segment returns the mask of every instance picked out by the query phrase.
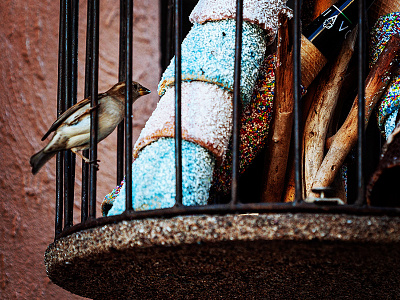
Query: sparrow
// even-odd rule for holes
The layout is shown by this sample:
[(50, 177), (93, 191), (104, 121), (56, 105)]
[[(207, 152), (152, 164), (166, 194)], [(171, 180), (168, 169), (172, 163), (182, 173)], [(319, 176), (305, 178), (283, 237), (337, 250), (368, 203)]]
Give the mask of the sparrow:
[[(43, 142), (53, 131), (54, 134), (49, 142), (45, 147), (30, 158), (30, 164), (32, 168), (32, 173), (36, 174), (46, 162), (50, 160), (57, 152), (68, 149), (82, 158), (86, 163), (90, 163), (89, 159), (80, 154), (78, 151), (88, 149), (90, 145), (90, 112), (94, 109), (98, 109), (98, 143), (112, 133), (119, 123), (123, 120), (125, 113), (125, 82), (119, 82), (112, 87), (107, 91), (98, 95), (98, 106), (91, 108), (91, 97), (82, 100), (71, 107), (61, 114), (41, 139)], [(150, 90), (136, 82), (132, 81), (132, 103), (142, 96), (150, 93)]]

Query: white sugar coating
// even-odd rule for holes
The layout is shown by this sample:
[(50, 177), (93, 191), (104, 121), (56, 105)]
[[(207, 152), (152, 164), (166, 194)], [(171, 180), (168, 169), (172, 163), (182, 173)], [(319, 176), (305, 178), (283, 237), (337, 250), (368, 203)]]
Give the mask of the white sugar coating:
[[(195, 24), (190, 31), (182, 43), (182, 81), (191, 81), (195, 80), (209, 82), (220, 86), (233, 92), (234, 80), (235, 50), (235, 30), (236, 24), (234, 20), (223, 20), (225, 21), (209, 22), (203, 25)], [(250, 101), (259, 70), (264, 58), (266, 47), (265, 33), (257, 26), (247, 22), (243, 22), (243, 36), (240, 89), (243, 108), (247, 106)], [(161, 97), (168, 86), (174, 85), (175, 79), (175, 59), (173, 58), (170, 64), (164, 73), (158, 87), (158, 92)]]
[[(132, 165), (132, 202), (134, 210), (138, 211), (172, 207), (175, 203), (175, 141), (171, 138), (162, 138), (144, 148)], [(187, 206), (202, 205), (206, 205), (208, 199), (215, 162), (212, 154), (202, 147), (196, 144), (182, 140), (182, 186), (183, 204)], [(112, 207), (108, 213), (108, 216), (120, 214), (125, 211), (125, 183), (119, 193), (112, 203)]]
[[(269, 38), (269, 44), (273, 41), (277, 31), (278, 25), (278, 13), (282, 10), (290, 16), (291, 16), (291, 10), (285, 5), (288, 0), (243, 0), (243, 19), (252, 23), (258, 24), (261, 28), (265, 29)], [(189, 17), (190, 21), (193, 23), (197, 23), (201, 24), (207, 21), (212, 21), (236, 18), (236, 0), (199, 0)]]
[[(183, 139), (197, 143), (207, 149), (215, 155), (219, 161), (222, 159), (228, 146), (232, 130), (232, 116), (233, 112), (232, 93), (220, 88), (215, 85), (199, 81), (193, 81), (191, 82), (183, 82), (181, 88), (181, 105), (182, 135)], [(146, 145), (161, 137), (174, 137), (175, 111), (175, 87), (170, 87), (161, 98), (156, 108), (146, 123), (134, 147), (134, 157)]]

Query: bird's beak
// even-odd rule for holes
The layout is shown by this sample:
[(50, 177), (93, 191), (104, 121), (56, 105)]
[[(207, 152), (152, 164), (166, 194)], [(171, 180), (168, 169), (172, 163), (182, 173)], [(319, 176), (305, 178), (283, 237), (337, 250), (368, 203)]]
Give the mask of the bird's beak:
[(152, 92), (148, 89), (144, 87), (140, 87), (138, 92), (140, 96), (146, 95)]

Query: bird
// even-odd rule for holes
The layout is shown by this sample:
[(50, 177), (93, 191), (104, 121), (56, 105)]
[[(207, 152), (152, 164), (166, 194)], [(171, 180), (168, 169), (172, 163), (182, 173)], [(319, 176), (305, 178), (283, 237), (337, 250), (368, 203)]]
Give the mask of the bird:
[[(123, 120), (125, 113), (125, 98), (126, 82), (119, 82), (105, 92), (98, 95), (98, 105), (91, 108), (91, 97), (81, 100), (61, 114), (44, 135), (41, 140), (44, 141), (53, 131), (54, 133), (51, 139), (45, 147), (30, 158), (30, 163), (34, 176), (58, 151), (70, 150), (82, 158), (87, 163), (91, 163), (88, 159), (78, 152), (90, 148), (90, 126), (91, 112), (94, 108), (98, 110), (98, 135), (97, 142), (99, 142), (112, 133), (119, 123)], [(142, 96), (150, 93), (151, 91), (137, 82), (132, 81), (132, 103)]]

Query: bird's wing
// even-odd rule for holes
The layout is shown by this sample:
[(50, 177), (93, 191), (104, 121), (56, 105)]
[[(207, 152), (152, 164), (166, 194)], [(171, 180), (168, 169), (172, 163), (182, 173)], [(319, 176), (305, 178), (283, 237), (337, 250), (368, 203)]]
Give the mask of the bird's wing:
[[(90, 118), (91, 111), (98, 108), (101, 104), (101, 102), (109, 95), (106, 93), (102, 93), (98, 95), (98, 103), (97, 105), (93, 107), (89, 107), (88, 109), (83, 110), (78, 114), (71, 120), (65, 123), (68, 125), (74, 125), (76, 124), (86, 116), (89, 115)], [(90, 96), (89, 99), (90, 101)]]
[(60, 115), (54, 123), (53, 123), (49, 129), (42, 138), (41, 140), (43, 141), (44, 140), (49, 136), (51, 132), (55, 131), (63, 122), (75, 112), (89, 103), (90, 103), (91, 99), (90, 97), (89, 97), (77, 103), (68, 109)]

